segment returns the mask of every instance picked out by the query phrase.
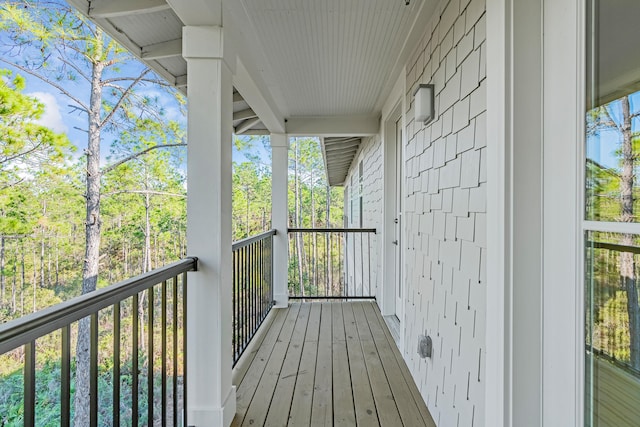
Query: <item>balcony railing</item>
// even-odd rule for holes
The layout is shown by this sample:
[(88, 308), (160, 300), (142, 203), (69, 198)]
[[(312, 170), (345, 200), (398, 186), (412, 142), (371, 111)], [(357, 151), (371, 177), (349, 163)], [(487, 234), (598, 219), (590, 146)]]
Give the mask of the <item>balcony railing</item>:
[[(60, 354), (59, 364), (54, 364), (59, 374), (59, 400), (51, 405), (58, 405), (53, 410), (59, 413), (59, 426), (69, 426), (72, 422), (72, 384), (77, 376), (72, 374), (78, 363), (72, 363), (72, 342), (77, 341), (79, 323), (86, 322), (90, 337), (89, 360), (89, 425), (120, 425), (121, 418), (130, 418), (130, 422), (122, 422), (128, 425), (187, 425), (186, 414), (183, 410), (186, 399), (186, 330), (187, 272), (197, 269), (197, 258), (188, 258), (167, 266), (0, 325), (0, 356), (21, 361), (23, 373), (23, 421), (25, 426), (38, 425), (36, 406), (41, 410), (46, 403), (38, 400), (36, 389), (37, 370), (51, 367), (39, 362), (40, 349), (48, 358), (51, 354)], [(125, 414), (121, 413), (121, 403), (123, 399), (132, 401)], [(102, 397), (111, 402), (109, 410), (98, 400)]]
[(372, 255), (372, 246), (375, 242), (376, 229), (353, 228), (317, 228), (313, 229), (289, 228), (289, 297), (295, 299), (367, 299), (374, 298), (375, 290), (372, 286), (375, 259)]
[(233, 259), (233, 366), (237, 363), (274, 304), (273, 289), (273, 237), (276, 233), (275, 229), (234, 243), (232, 247)]

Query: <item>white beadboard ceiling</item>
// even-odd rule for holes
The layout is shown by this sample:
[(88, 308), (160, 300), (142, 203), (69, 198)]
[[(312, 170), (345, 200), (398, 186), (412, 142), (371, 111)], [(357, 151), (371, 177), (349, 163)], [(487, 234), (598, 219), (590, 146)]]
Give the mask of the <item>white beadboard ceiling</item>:
[[(267, 98), (273, 100), (273, 110), (283, 118), (320, 119), (342, 118), (342, 126), (347, 123), (344, 133), (327, 131), (332, 137), (324, 139), (323, 150), (329, 180), (332, 185), (342, 184), (361, 139), (356, 122), (362, 123), (362, 117), (378, 120), (384, 100), (399, 72), (408, 52), (424, 30), (417, 24), (419, 16), (428, 16), (426, 4), (432, 9), (437, 0), (286, 0), (223, 0), (225, 22), (232, 22), (235, 27), (224, 36), (247, 47), (240, 61), (252, 63), (255, 75), (263, 83), (262, 90), (268, 91)], [(204, 0), (191, 3), (187, 0), (170, 0), (173, 5), (179, 4), (175, 12), (165, 0), (67, 0), (173, 85), (186, 92), (187, 84), (187, 64), (181, 55), (182, 17), (196, 15)], [(236, 134), (267, 134), (269, 130), (240, 93), (234, 88), (233, 124)]]
[(287, 117), (302, 116), (328, 116), (376, 114), (375, 107), (383, 87), (387, 82), (409, 32), (420, 1), (413, 0), (408, 5), (402, 0), (239, 0), (245, 7), (246, 15), (250, 21), (244, 24), (251, 26), (256, 38), (253, 42), (258, 44), (266, 57), (265, 72), (267, 79), (272, 81), (276, 99), (281, 102), (280, 109)]

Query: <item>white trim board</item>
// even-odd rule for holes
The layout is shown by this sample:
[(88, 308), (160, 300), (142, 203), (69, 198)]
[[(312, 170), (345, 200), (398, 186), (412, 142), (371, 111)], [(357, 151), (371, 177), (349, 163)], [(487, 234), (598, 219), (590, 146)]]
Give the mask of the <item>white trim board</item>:
[(490, 426), (550, 425), (581, 426), (582, 398), (580, 356), (581, 298), (579, 238), (579, 146), (582, 139), (582, 77), (580, 44), (583, 13), (577, 0), (537, 0), (529, 2), (510, 0), (487, 0), (487, 33), (488, 185), (488, 256), (486, 406), (484, 425)]

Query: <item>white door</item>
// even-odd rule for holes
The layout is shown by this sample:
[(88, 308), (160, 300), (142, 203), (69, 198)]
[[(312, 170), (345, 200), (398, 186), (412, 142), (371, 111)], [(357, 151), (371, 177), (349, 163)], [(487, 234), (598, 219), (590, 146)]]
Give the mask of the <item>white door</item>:
[(395, 313), (398, 319), (402, 319), (402, 310), (403, 306), (402, 301), (403, 297), (402, 274), (403, 270), (402, 265), (402, 179), (403, 172), (402, 153), (402, 117), (396, 121), (395, 160), (396, 165), (395, 170), (395, 234), (394, 242), (395, 246), (395, 276), (396, 281), (395, 290)]

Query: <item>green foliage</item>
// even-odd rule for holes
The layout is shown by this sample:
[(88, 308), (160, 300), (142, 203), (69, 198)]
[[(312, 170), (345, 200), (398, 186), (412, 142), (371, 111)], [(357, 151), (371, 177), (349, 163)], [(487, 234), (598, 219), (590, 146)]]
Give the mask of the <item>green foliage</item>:
[(28, 178), (33, 178), (33, 174), (45, 174), (57, 166), (60, 166), (67, 156), (71, 147), (67, 137), (37, 123), (44, 113), (44, 105), (35, 98), (24, 94), (25, 82), (23, 77), (8, 70), (0, 70), (0, 189), (7, 189)]
[(623, 291), (616, 291), (612, 297), (608, 299), (599, 311), (598, 317), (594, 333), (594, 346), (621, 361), (625, 362), (629, 362), (630, 358), (630, 349), (629, 318), (627, 308), (627, 293)]

